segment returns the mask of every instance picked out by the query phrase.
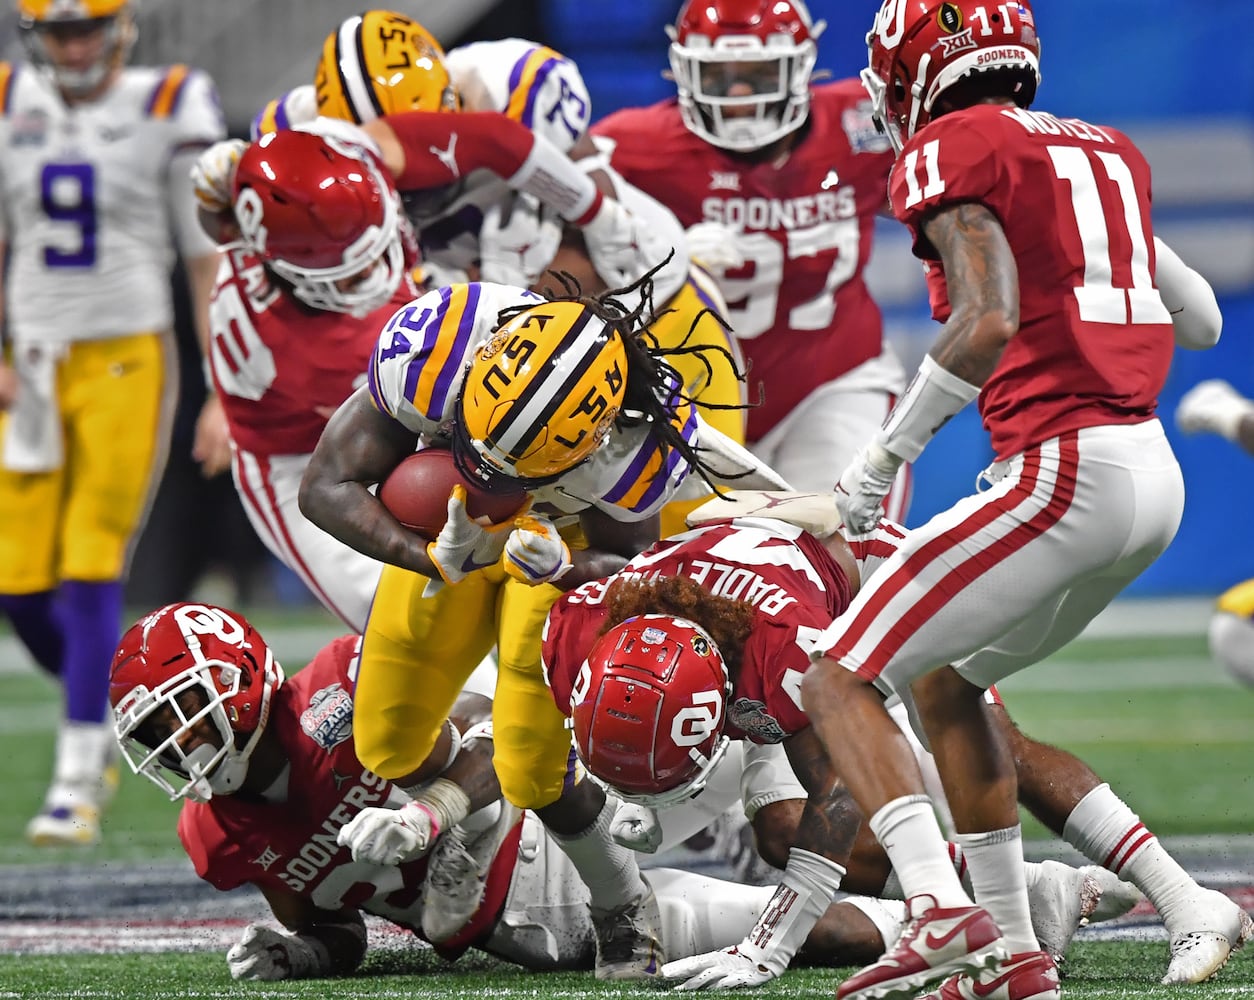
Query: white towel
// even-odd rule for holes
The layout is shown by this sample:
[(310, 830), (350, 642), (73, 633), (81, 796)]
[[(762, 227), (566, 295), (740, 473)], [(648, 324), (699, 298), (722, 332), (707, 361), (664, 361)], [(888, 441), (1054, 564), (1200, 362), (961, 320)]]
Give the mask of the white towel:
[(6, 470), (22, 473), (39, 473), (53, 471), (63, 466), (64, 450), (56, 380), (58, 363), (65, 352), (65, 348), (34, 344), (15, 346), (13, 364), (19, 380), (17, 396), (8, 414), (0, 462)]

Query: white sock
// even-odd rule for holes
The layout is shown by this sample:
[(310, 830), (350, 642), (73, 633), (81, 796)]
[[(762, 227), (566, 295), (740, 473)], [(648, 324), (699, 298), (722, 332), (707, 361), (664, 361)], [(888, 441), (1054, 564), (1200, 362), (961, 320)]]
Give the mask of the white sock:
[(642, 878), (634, 852), (614, 842), (609, 834), (609, 828), (616, 810), (616, 803), (609, 797), (594, 822), (582, 832), (571, 836), (562, 835), (549, 831), (553, 838), (569, 858), (589, 890), (593, 911), (613, 911), (627, 906), (640, 898), (647, 888)]
[(1065, 821), (1063, 834), (1065, 839), (1090, 860), (1136, 885), (1154, 905), (1165, 922), (1170, 922), (1181, 907), (1200, 891), (1200, 887), (1162, 847), (1155, 836), (1144, 825), (1139, 818), (1104, 782), (1091, 791), (1079, 802)]
[(474, 839), (494, 825), (500, 816), (503, 805), (502, 800), (497, 800), (469, 814), (457, 824), (465, 833), (469, 839)]
[(1031, 921), (1026, 883), (1020, 825), (1011, 828), (974, 834), (957, 834), (954, 839), (961, 847), (966, 860), (976, 903), (988, 911), (1002, 932), (1012, 953), (1038, 951), (1039, 947)]
[(61, 724), (57, 740), (54, 785), (68, 789), (89, 787), (94, 793), (106, 765), (108, 749), (114, 738), (112, 728), (109, 724), (83, 723), (66, 721)]
[[(963, 855), (961, 846), (951, 841), (947, 845), (949, 855), (955, 871), (963, 887), (967, 892), (971, 891), (970, 880), (965, 859)], [(880, 899), (895, 900), (901, 900), (905, 898), (900, 881), (895, 870), (891, 870), (879, 895)]]
[(868, 823), (888, 855), (906, 898), (921, 895), (932, 895), (940, 907), (960, 907), (972, 904), (961, 886), (930, 801), (926, 795), (910, 795), (893, 800), (876, 812)]

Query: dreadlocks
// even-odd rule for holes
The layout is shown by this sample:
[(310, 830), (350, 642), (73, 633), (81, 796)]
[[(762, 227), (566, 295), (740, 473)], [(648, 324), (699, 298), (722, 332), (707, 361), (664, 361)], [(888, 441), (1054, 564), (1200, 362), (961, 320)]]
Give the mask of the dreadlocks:
[[(741, 404), (698, 403), (685, 389), (684, 379), (667, 358), (686, 356), (698, 358), (710, 380), (714, 379), (714, 368), (708, 353), (720, 355), (741, 383), (748, 377), (731, 351), (720, 345), (690, 343), (701, 321), (708, 316), (730, 333), (729, 323), (713, 309), (704, 308), (695, 316), (684, 339), (675, 347), (663, 348), (649, 327), (671, 310), (656, 311), (653, 295), (653, 277), (672, 260), (673, 252), (630, 285), (589, 296), (584, 295), (577, 281), (568, 272), (548, 271), (562, 286), (561, 294), (546, 286), (544, 293), (548, 300), (578, 302), (613, 329), (623, 342), (628, 361), (623, 406), (614, 423), (621, 429), (651, 422), (662, 449), (663, 463), (670, 449), (675, 449), (716, 494), (721, 492), (709, 465), (700, 457), (699, 450), (685, 441), (677, 414), (686, 405), (726, 410), (746, 408)], [(532, 305), (522, 303), (502, 310), (498, 317), (498, 329)]]

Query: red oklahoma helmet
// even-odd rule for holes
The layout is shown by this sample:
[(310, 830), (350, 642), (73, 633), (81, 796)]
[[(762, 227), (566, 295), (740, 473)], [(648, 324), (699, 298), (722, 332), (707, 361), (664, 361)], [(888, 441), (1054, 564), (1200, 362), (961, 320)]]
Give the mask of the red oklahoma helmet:
[(732, 150), (751, 151), (768, 145), (801, 126), (807, 117), (810, 101), (810, 79), (817, 57), (816, 41), (826, 25), (824, 21), (813, 22), (803, 0), (687, 0), (674, 26), (666, 28), (672, 42), (669, 53), (682, 118), (689, 129), (709, 143)]
[(596, 642), (580, 670), (571, 694), (571, 713), (575, 748), (587, 771), (625, 800), (661, 807), (697, 795), (727, 748), (728, 739), (723, 733), (731, 685), (725, 663), (715, 643), (701, 627), (686, 619), (650, 614), (632, 618), (608, 630)]
[[(242, 616), (216, 606), (185, 603), (164, 606), (141, 619), (124, 634), (114, 655), (110, 673), (109, 696), (115, 712), (115, 733), (134, 772), (146, 776), (174, 798), (185, 796), (199, 801), (238, 790), (246, 774), (248, 762), (269, 717), (274, 693), (284, 681), (283, 671), (258, 633)], [(186, 753), (182, 737), (206, 720), (216, 728), (219, 747), (202, 743)], [(165, 709), (162, 728), (155, 732), (145, 724), (155, 712)], [(171, 771), (178, 779), (172, 782), (165, 774)], [(195, 692), (196, 697), (182, 698), (186, 692)]]
[(393, 296), (407, 266), (407, 224), (401, 211), (399, 195), (370, 138), (348, 123), (317, 119), (309, 124), (265, 134), (245, 150), (236, 168), (233, 181), (233, 206), (243, 243), (292, 287), (295, 295), (311, 308), (362, 316), (382, 306)]
[(936, 100), (949, 87), (970, 75), (990, 70), (1015, 70), (1022, 76), (1011, 95), (1022, 108), (1031, 105), (1039, 79), (1040, 46), (1029, 0), (1019, 0), (995, 5), (973, 0), (885, 0), (867, 37), (869, 65), (860, 76), (872, 99), (874, 115), (883, 126), (898, 153), (906, 140), (930, 121)]

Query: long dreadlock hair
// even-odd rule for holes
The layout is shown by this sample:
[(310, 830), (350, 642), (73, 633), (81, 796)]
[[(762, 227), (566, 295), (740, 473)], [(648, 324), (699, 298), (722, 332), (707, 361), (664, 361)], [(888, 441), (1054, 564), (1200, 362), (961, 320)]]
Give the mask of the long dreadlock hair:
[[(741, 383), (747, 382), (747, 371), (741, 368), (733, 352), (720, 345), (690, 343), (700, 323), (708, 315), (728, 333), (732, 328), (720, 314), (706, 306), (698, 312), (680, 344), (663, 348), (650, 327), (670, 311), (655, 309), (653, 277), (675, 256), (673, 252), (631, 284), (594, 295), (584, 295), (578, 281), (569, 272), (553, 271), (546, 272), (561, 284), (561, 293), (547, 286), (543, 292), (550, 301), (579, 303), (614, 330), (624, 345), (627, 358), (627, 374), (622, 408), (613, 422), (619, 430), (650, 422), (662, 448), (663, 463), (670, 449), (677, 451), (716, 494), (722, 492), (713, 479), (712, 470), (683, 436), (681, 428), (675, 425), (676, 414), (684, 404), (724, 410), (747, 409), (746, 404), (722, 404), (695, 400), (686, 390), (683, 377), (667, 358), (696, 357), (711, 380), (715, 374), (710, 354), (721, 356)], [(498, 329), (534, 305), (520, 302), (499, 312)]]

